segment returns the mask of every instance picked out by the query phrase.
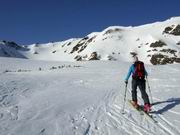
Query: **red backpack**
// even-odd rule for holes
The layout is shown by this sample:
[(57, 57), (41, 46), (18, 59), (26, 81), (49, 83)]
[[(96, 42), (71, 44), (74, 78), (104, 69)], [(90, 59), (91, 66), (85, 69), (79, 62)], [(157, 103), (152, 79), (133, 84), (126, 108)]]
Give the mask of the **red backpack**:
[(138, 79), (143, 80), (145, 77), (145, 72), (144, 63), (140, 61), (138, 61), (134, 63), (134, 71), (133, 76), (132, 74), (133, 79)]

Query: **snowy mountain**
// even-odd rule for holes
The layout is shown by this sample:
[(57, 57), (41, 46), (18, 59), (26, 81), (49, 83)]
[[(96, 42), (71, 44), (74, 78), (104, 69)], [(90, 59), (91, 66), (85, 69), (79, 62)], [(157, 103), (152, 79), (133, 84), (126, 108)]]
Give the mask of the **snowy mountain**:
[(26, 58), (25, 56), (21, 54), (21, 51), (28, 51), (28, 49), (27, 49), (22, 46), (18, 45), (14, 42), (4, 41), (0, 41), (0, 57), (9, 57), (22, 58)]
[[(126, 102), (125, 113), (122, 115), (122, 110), (124, 97), (125, 85), (123, 80), (131, 63), (129, 63), (118, 61), (97, 61), (75, 62), (60, 62), (44, 61), (10, 58), (0, 58), (0, 135), (179, 135), (180, 133), (179, 126), (180, 128), (180, 79), (179, 75), (180, 69), (180, 64), (158, 66), (146, 65), (146, 69), (149, 74), (149, 82), (153, 99), (152, 113), (151, 114), (158, 123), (155, 123), (147, 117), (139, 113)], [(128, 85), (127, 99), (131, 99), (131, 93), (130, 82)], [(144, 105), (139, 90), (138, 93), (138, 103)], [(148, 88), (147, 91), (149, 95)]]
[[(53, 42), (45, 44), (35, 44), (22, 46), (21, 50), (16, 47), (9, 47), (8, 43), (6, 49), (4, 43), (0, 43), (0, 49), (1, 47), (0, 56), (22, 57), (30, 59), (46, 60), (55, 61), (73, 61), (96, 60), (110, 60), (131, 61), (131, 55), (138, 55), (140, 59), (146, 63), (155, 65), (159, 64), (176, 63), (180, 63), (180, 17), (175, 17), (170, 19), (163, 22), (159, 22), (133, 27), (128, 27), (112, 26), (107, 28), (101, 32), (95, 32), (88, 35), (83, 38), (74, 39), (70, 39), (65, 41), (59, 42)], [(10, 52), (9, 48), (13, 48)]]
[[(83, 38), (71, 39), (60, 42), (53, 42), (46, 44), (19, 45), (14, 42), (2, 41), (0, 43), (0, 135), (180, 135), (179, 127), (180, 127), (180, 83), (180, 64), (168, 64), (166, 63), (180, 63), (180, 17), (176, 17), (165, 21), (134, 27), (128, 27), (112, 26), (100, 32), (91, 33)], [(141, 114), (130, 105), (127, 100), (131, 98), (131, 84), (128, 83), (126, 99), (124, 103), (125, 87), (124, 80), (128, 69), (132, 62), (130, 63), (132, 55), (138, 55), (140, 59), (146, 63), (146, 69), (148, 73), (147, 89), (146, 90), (150, 98), (152, 105), (152, 110), (150, 114), (154, 120), (154, 122), (151, 118)], [(143, 103), (140, 92), (138, 90), (138, 103), (143, 106)], [(125, 103), (125, 109), (122, 114), (123, 104)], [(165, 64), (168, 65), (154, 66), (158, 64)]]

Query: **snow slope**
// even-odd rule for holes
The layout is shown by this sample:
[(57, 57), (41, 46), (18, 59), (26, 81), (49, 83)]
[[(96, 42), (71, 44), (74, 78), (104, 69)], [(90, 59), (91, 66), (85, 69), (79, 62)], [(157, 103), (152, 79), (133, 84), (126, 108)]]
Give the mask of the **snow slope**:
[[(95, 32), (88, 35), (83, 38), (75, 39), (71, 39), (66, 41), (44, 44), (33, 45), (29, 46), (31, 53), (28, 52), (24, 54), (27, 58), (33, 59), (48, 60), (63, 61), (86, 60), (90, 59), (93, 52), (97, 52), (97, 59), (104, 60), (112, 60), (131, 61), (131, 54), (134, 53), (138, 54), (139, 57), (148, 64), (154, 63), (150, 61), (154, 54), (160, 54), (165, 55), (165, 57), (171, 58), (175, 56), (180, 62), (180, 49), (179, 45), (180, 39), (180, 31), (178, 28), (179, 35), (175, 35), (168, 33), (168, 30), (165, 34), (165, 29), (168, 27), (176, 28), (177, 25), (180, 24), (180, 17), (176, 17), (170, 19), (163, 22), (158, 22), (135, 27), (130, 27), (112, 26), (107, 28), (101, 32)], [(159, 41), (163, 42), (165, 45), (161, 47), (151, 47), (151, 44)], [(174, 52), (176, 53), (171, 53)]]
[[(158, 135), (179, 135), (180, 119), (180, 86), (179, 81), (180, 65), (178, 64), (159, 66), (146, 65), (147, 70), (149, 73), (149, 80), (155, 105), (153, 107), (154, 113), (152, 114), (158, 122), (158, 124), (154, 123), (146, 117), (142, 116), (126, 103), (125, 111), (126, 113), (122, 116), (121, 111), (123, 103), (124, 91), (124, 82), (123, 80), (131, 63), (115, 61), (100, 61), (78, 62), (61, 62), (39, 61), (22, 59), (8, 58), (0, 58), (0, 134), (3, 135), (103, 135)], [(130, 82), (128, 88), (127, 98), (130, 99)], [(138, 100), (142, 103), (141, 99)]]
[[(131, 61), (131, 55), (137, 54), (145, 63), (157, 65), (158, 64), (176, 63), (180, 63), (180, 17), (175, 17), (165, 21), (133, 27), (111, 26), (100, 32), (94, 32), (82, 38), (78, 38), (70, 39), (65, 41), (57, 42), (52, 42), (45, 44), (40, 44), (38, 43), (30, 45), (25, 45), (21, 47), (24, 49), (17, 50), (17, 53), (20, 54), (26, 58), (31, 59), (41, 60), (60, 61), (80, 61), (92, 59), (107, 60), (118, 60), (127, 62)], [(0, 42), (0, 57), (2, 53), (1, 50), (5, 50)], [(6, 53), (10, 55), (13, 53), (9, 53), (7, 48)], [(96, 53), (95, 57), (92, 53)], [(17, 55), (12, 55), (14, 58)]]
[(22, 52), (27, 51), (28, 51), (28, 49), (23, 47), (24, 46), (20, 46), (15, 43), (16, 42), (1, 41), (0, 42), (0, 57), (8, 57), (23, 58), (27, 58), (22, 54), (20, 54), (22, 53), (18, 51), (24, 51)]

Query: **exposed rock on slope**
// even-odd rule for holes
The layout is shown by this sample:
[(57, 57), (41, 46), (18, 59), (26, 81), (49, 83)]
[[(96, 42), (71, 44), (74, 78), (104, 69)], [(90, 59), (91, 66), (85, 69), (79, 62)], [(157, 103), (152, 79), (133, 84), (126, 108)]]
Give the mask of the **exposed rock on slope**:
[(101, 32), (94, 32), (88, 35), (83, 38), (75, 38), (60, 42), (52, 42), (45, 44), (40, 44), (38, 43), (26, 46), (20, 46), (15, 43), (11, 42), (0, 42), (0, 56), (9, 57), (16, 57), (34, 59), (43, 60), (66, 61), (75, 61), (98, 60), (111, 60), (132, 61), (132, 55), (138, 55), (139, 59), (143, 61), (147, 64), (155, 64), (153, 65), (162, 64), (166, 64), (179, 63), (180, 55), (180, 17), (175, 17), (170, 19), (163, 22), (158, 22), (135, 27), (130, 27), (112, 26), (107, 28)]
[(164, 31), (164, 33), (170, 34), (178, 36), (180, 35), (180, 24), (179, 24), (176, 26), (174, 25), (166, 27)]

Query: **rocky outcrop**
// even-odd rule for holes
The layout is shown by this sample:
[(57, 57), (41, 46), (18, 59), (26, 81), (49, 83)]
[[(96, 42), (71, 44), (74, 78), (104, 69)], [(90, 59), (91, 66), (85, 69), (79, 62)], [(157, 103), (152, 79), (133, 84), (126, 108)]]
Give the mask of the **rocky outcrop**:
[(52, 52), (52, 53), (56, 53), (56, 50), (55, 50), (53, 51)]
[(150, 44), (150, 47), (154, 48), (159, 47), (167, 46), (166, 43), (162, 42), (164, 41), (158, 40), (160, 41), (157, 41), (153, 43)]
[(159, 51), (161, 52), (173, 54), (176, 58), (177, 56), (176, 55), (177, 51), (172, 49), (163, 49)]
[(76, 61), (82, 61), (82, 56), (78, 55), (74, 58)]
[(34, 53), (35, 54), (39, 54), (36, 50)]
[(98, 52), (94, 52), (92, 53), (91, 54), (89, 60), (99, 60), (100, 59), (97, 53)]
[(75, 45), (72, 49), (70, 53), (71, 54), (75, 52), (81, 53), (79, 52), (81, 52), (86, 48), (88, 44), (92, 42), (95, 37), (96, 39), (96, 36), (95, 36), (91, 38), (87, 37), (84, 38), (77, 43), (77, 45)]
[(112, 33), (121, 32), (122, 30), (123, 29), (116, 28), (114, 29), (110, 29), (106, 31), (103, 35), (111, 34)]
[(108, 54), (107, 59), (111, 61), (116, 61), (117, 59), (110, 55), (109, 56)]
[(176, 35), (180, 35), (180, 25), (177, 25), (176, 28), (174, 28), (172, 32), (170, 34)]
[[(179, 59), (180, 59), (177, 55), (177, 50), (176, 50), (169, 48), (167, 49), (162, 47), (167, 46), (167, 44), (160, 40), (158, 41), (157, 41), (153, 43), (150, 44), (150, 47), (154, 48), (152, 51), (155, 53), (151, 55), (149, 55), (147, 56), (152, 58), (150, 58), (150, 62), (154, 65), (158, 65), (171, 64), (175, 62), (179, 63)], [(160, 50), (155, 48), (158, 48), (158, 47), (163, 49)], [(171, 28), (166, 28), (169, 29)], [(148, 52), (150, 52), (149, 50)]]
[(168, 28), (167, 26), (163, 32), (164, 33), (165, 33), (169, 34), (173, 28), (172, 26), (170, 27), (169, 25)]
[(158, 54), (151, 55), (153, 56), (151, 57), (150, 62), (154, 65), (160, 65), (171, 64), (175, 62), (180, 63), (180, 58), (174, 57), (170, 57), (166, 55), (164, 55), (160, 53)]
[(171, 34), (176, 36), (180, 36), (180, 24), (179, 24), (176, 26), (174, 25), (166, 27), (164, 31), (162, 32), (164, 33)]

